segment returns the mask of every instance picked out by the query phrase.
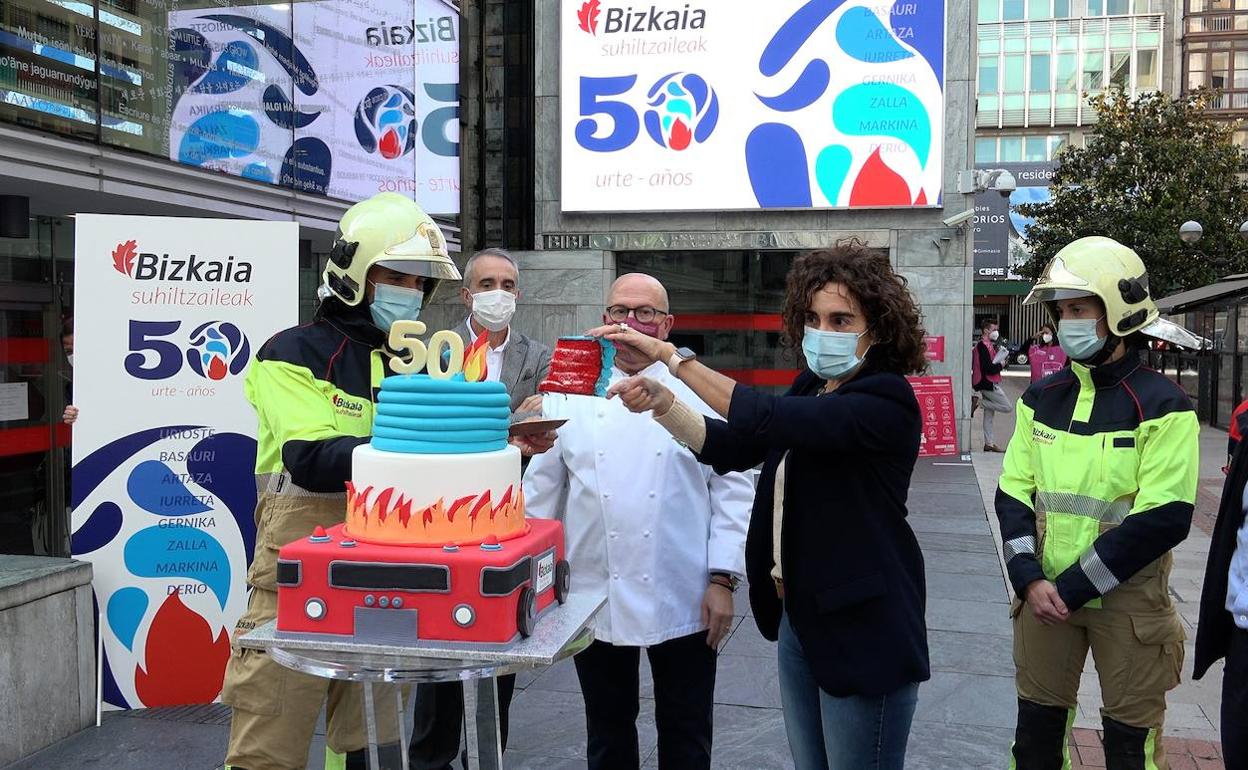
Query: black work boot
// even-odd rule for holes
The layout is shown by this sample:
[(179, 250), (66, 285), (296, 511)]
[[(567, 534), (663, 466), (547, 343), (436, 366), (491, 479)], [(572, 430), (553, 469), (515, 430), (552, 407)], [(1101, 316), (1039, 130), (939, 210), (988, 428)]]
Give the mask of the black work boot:
[(1103, 717), (1104, 740), (1103, 744), (1106, 761), (1106, 770), (1145, 770), (1147, 757), (1147, 742), (1150, 732), (1150, 728), (1134, 727), (1123, 724), (1107, 717)]
[[(380, 765), (379, 770), (406, 770), (402, 765), (401, 749), (398, 743), (378, 745), (378, 754)], [(366, 748), (356, 751), (346, 752), (345, 770), (370, 770), (368, 763), (368, 750)]]

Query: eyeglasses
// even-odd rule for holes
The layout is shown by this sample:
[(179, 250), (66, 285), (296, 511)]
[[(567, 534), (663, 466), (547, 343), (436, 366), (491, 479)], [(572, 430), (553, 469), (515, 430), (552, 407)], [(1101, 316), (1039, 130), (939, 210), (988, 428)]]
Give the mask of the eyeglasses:
[(615, 305), (606, 308), (607, 315), (614, 322), (625, 322), (631, 313), (640, 323), (650, 323), (658, 317), (670, 315), (668, 312), (647, 306), (632, 309), (622, 305)]

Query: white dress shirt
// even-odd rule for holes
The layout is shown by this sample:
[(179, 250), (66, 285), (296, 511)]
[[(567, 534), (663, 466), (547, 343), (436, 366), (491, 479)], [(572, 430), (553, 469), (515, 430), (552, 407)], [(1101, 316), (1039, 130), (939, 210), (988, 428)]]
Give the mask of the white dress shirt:
[[(546, 393), (543, 402), (544, 417), (568, 419), (552, 449), (532, 459), (524, 476), (525, 512), (532, 517), (563, 520), (574, 591), (606, 592), (608, 603), (595, 620), (596, 638), (618, 645), (649, 646), (705, 629), (700, 613), (710, 570), (744, 574), (744, 542), (755, 490), (748, 474), (716, 474), (654, 421), (650, 413), (632, 414), (616, 399)], [(656, 363), (642, 373), (666, 385), (686, 404), (708, 416), (714, 414), (689, 388), (671, 375), (664, 363)], [(612, 383), (627, 376), (613, 368)]]
[[(510, 338), (510, 326), (507, 327), (507, 335), (502, 344), (495, 348), (487, 345), (487, 364), (486, 381), (495, 382), (500, 380), (503, 364), (503, 355)], [(480, 334), (474, 329), (470, 317), (465, 322), (468, 332), (469, 340), (475, 340)]]

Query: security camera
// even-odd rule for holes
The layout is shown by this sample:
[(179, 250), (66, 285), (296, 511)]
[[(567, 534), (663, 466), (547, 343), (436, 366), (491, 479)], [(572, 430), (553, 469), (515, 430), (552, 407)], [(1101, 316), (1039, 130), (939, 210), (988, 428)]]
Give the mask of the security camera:
[(952, 215), (942, 220), (944, 225), (952, 228), (960, 225), (972, 219), (975, 213), (975, 209), (971, 208)]
[(1008, 170), (1002, 170), (994, 172), (994, 176), (989, 185), (989, 189), (996, 191), (1004, 197), (1009, 197), (1012, 192), (1016, 190), (1017, 186), (1014, 176)]

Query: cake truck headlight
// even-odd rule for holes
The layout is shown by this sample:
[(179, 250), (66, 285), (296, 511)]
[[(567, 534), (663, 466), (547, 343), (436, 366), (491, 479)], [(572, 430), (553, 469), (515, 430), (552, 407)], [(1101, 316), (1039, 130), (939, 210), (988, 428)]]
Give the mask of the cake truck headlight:
[(305, 604), (305, 613), (307, 617), (313, 620), (318, 620), (323, 618), (326, 613), (326, 606), (323, 600), (314, 597), (307, 600)]
[(475, 612), (471, 606), (467, 604), (460, 604), (455, 607), (452, 614), (454, 622), (458, 625), (465, 628), (471, 626), (475, 620)]

